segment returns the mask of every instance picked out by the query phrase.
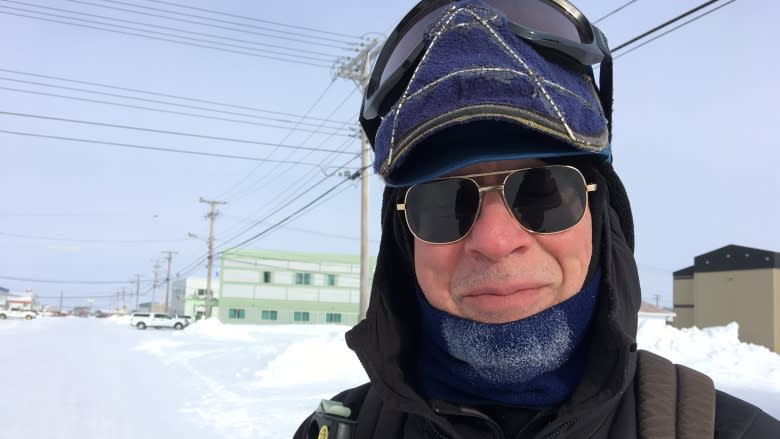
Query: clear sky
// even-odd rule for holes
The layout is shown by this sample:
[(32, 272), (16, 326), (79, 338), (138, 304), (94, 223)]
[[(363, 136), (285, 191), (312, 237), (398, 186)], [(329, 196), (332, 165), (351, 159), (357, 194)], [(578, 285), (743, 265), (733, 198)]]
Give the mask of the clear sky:
[[(108, 307), (112, 295), (139, 273), (148, 300), (154, 262), (173, 250), (173, 272), (204, 276), (208, 209), (198, 198), (226, 201), (216, 222), (217, 245), (230, 246), (262, 231), (336, 188), (295, 220), (249, 244), (255, 248), (359, 254), (360, 187), (338, 174), (358, 169), (359, 140), (354, 135), (361, 94), (353, 82), (332, 77), (337, 57), (352, 57), (360, 43), (388, 32), (414, 1), (376, 2), (352, 0), (281, 2), (198, 1), (180, 2), (202, 11), (159, 0), (38, 0), (20, 1), (0, 0), (0, 246), (0, 285), (16, 292), (31, 288), (51, 304), (63, 293), (66, 307), (84, 304), (92, 296), (97, 307)], [(630, 46), (615, 54), (614, 164), (626, 184), (635, 215), (638, 261), (645, 299), (671, 305), (673, 271), (692, 265), (693, 257), (732, 243), (780, 252), (780, 235), (773, 229), (780, 217), (776, 110), (771, 103), (780, 97), (774, 78), (779, 74), (775, 32), (780, 6), (769, 0), (720, 1), (709, 7), (727, 6), (642, 47)], [(594, 20), (628, 3), (627, 7), (598, 23), (614, 47), (704, 1), (586, 0), (576, 4)], [(378, 250), (381, 181), (371, 176), (371, 252)], [(246, 157), (256, 160), (174, 153), (137, 147), (162, 148)]]

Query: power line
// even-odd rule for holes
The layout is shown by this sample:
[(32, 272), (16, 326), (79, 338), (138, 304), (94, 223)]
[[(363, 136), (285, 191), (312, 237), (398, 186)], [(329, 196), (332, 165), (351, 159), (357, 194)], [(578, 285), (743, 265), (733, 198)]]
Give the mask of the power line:
[[(260, 32), (251, 31), (247, 30), (196, 21), (188, 20), (162, 15), (97, 4), (83, 1), (71, 0), (67, 0), (76, 3), (77, 3), (134, 14), (197, 25), (253, 35), (265, 38), (271, 38), (343, 50), (352, 50), (348, 45), (356, 45), (360, 41), (345, 41), (328, 38), (321, 35), (308, 35), (287, 31), (244, 24), (227, 22), (221, 20), (154, 8), (137, 5), (130, 5), (134, 7), (157, 11), (162, 11), (167, 13), (189, 17), (194, 17), (215, 22), (221, 22), (271, 32), (282, 34), (282, 36)], [(308, 41), (290, 37), (290, 35), (312, 39)], [(341, 44), (338, 46), (333, 43)], [(331, 41), (329, 43), (322, 41)]]
[(64, 122), (123, 129), (164, 134), (190, 137), (204, 139), (247, 144), (267, 146), (273, 146), (279, 148), (285, 148), (315, 152), (326, 152), (340, 154), (347, 154), (339, 150), (279, 144), (274, 143), (222, 137), (174, 131), (145, 128), (133, 126), (114, 124), (100, 122), (71, 119), (49, 116), (22, 113), (10, 112), (0, 110), (0, 115), (6, 115)]
[[(238, 18), (250, 21), (271, 24), (279, 26), (325, 34), (344, 37), (352, 39), (359, 39), (360, 37), (352, 35), (317, 29), (301, 26), (285, 24), (269, 20), (262, 19), (244, 16), (217, 11), (210, 9), (201, 8), (158, 0), (148, 0), (146, 1), (157, 3), (170, 5), (185, 9), (196, 10), (222, 16)], [(228, 22), (212, 18), (196, 16), (173, 11), (163, 10), (170, 13), (207, 19), (219, 22), (223, 22), (245, 26), (250, 26), (245, 24), (239, 23)], [(115, 1), (105, 0), (112, 3), (129, 4)], [(149, 9), (156, 9), (149, 7), (145, 7)], [(140, 7), (137, 4), (132, 6)], [(157, 9), (162, 11), (162, 9)]]
[(636, 2), (638, 0), (630, 0), (622, 5), (601, 17), (593, 22), (593, 24), (596, 24), (613, 15), (630, 5)]
[[(236, 233), (225, 241), (219, 247), (227, 246), (229, 242), (239, 238), (242, 235), (261, 224), (284, 208), (290, 205), (321, 184), (330, 176), (327, 175), (309, 187), (300, 191), (297, 195), (290, 197), (288, 201), (263, 217), (261, 218), (251, 225)], [(200, 264), (205, 260), (203, 255), (180, 270), (186, 273), (190, 272), (196, 268)], [(342, 182), (336, 185), (336, 187), (344, 183)], [(358, 172), (352, 176), (359, 175), (360, 174)], [(340, 167), (346, 166), (349, 162)]]
[[(241, 236), (264, 222), (279, 211), (300, 199), (302, 195), (297, 196), (299, 197), (292, 198), (286, 203), (247, 227), (244, 227), (241, 231), (236, 233), (218, 246), (223, 247), (233, 240), (240, 239)], [(179, 271), (186, 271), (194, 268), (201, 263), (206, 261), (208, 256), (199, 256), (195, 261), (189, 264)], [(323, 181), (329, 177), (326, 174), (320, 181), (308, 188), (304, 193), (308, 193), (312, 189), (319, 185)]]
[[(283, 226), (282, 228), (287, 230), (319, 236), (331, 238), (355, 241), (359, 241), (361, 237), (355, 236), (351, 236), (339, 234), (331, 233), (308, 229), (289, 226)], [(223, 215), (227, 218), (235, 218), (241, 221), (248, 222), (255, 220), (251, 218), (240, 218), (228, 215)], [(370, 240), (375, 243), (379, 243), (379, 240)]]
[[(116, 297), (115, 293), (108, 295), (100, 295), (78, 296), (73, 296), (63, 295), (62, 298), (64, 300), (72, 300), (95, 299), (111, 299)], [(39, 299), (45, 299), (49, 300), (54, 299), (60, 299), (60, 296), (43, 296), (37, 295), (36, 298)]]
[(231, 250), (250, 243), (272, 231), (281, 225), (289, 221), (302, 212), (335, 190), (340, 186), (348, 181), (350, 181), (345, 179), (335, 185), (320, 195), (316, 198), (295, 211), (286, 217), (262, 231), (239, 243), (230, 248)]
[[(123, 26), (111, 23), (111, 21), (173, 31), (180, 33), (201, 36), (254, 45), (289, 51), (294, 50), (289, 46), (284, 46), (234, 38), (201, 32), (190, 31), (188, 30), (117, 18), (77, 11), (43, 6), (12, 0), (0, 0), (7, 3), (11, 3), (80, 16), (90, 17), (109, 21), (109, 23), (103, 23), (77, 18), (52, 14), (48, 14), (32, 10), (8, 7), (7, 8), (20, 11), (53, 16), (66, 19), (73, 19), (90, 23), (113, 26), (126, 29), (148, 31), (145, 29), (141, 29)], [(329, 54), (317, 51), (296, 48), (294, 52), (301, 52), (323, 56), (334, 57), (339, 56), (334, 54)], [(194, 42), (195, 41), (223, 44), (234, 47), (243, 48), (247, 48), (240, 46), (234, 46), (227, 43), (223, 43), (193, 38)], [(308, 44), (323, 45), (318, 43), (291, 39), (287, 38), (274, 37), (291, 41), (300, 41)], [(181, 36), (149, 31), (157, 34), (182, 38)], [(271, 51), (267, 51), (270, 53), (289, 56), (289, 53), (282, 53)], [(325, 46), (345, 50), (351, 50), (347, 47)], [(122, 11), (128, 11), (122, 9), (105, 6), (99, 6)], [(171, 18), (160, 16), (155, 16), (162, 18), (170, 19)]]
[[(127, 104), (120, 103), (101, 100), (62, 95), (39, 91), (26, 90), (7, 87), (0, 87), (0, 90), (6, 90), (16, 92), (67, 99), (100, 104), (164, 113), (206, 119), (256, 126), (284, 129), (290, 129), (286, 127), (237, 119), (203, 115), (178, 111)], [(323, 134), (331, 134), (330, 132), (324, 133), (315, 129), (299, 128), (298, 131), (309, 132), (313, 132)], [(351, 136), (351, 134), (345, 133), (333, 133), (333, 135), (346, 136)], [(98, 94), (106, 94), (101, 92), (87, 91), (88, 92)], [(141, 99), (139, 98), (127, 97), (130, 99)]]
[[(325, 172), (325, 175), (318, 181), (310, 186), (309, 184), (317, 174), (309, 173), (310, 177), (307, 180), (299, 179), (296, 185), (290, 185), (291, 188), (299, 187), (298, 191), (288, 196), (281, 197), (280, 194), (288, 192), (280, 191), (270, 201), (262, 203), (262, 207), (249, 215), (263, 218), (259, 220), (252, 219), (245, 222), (253, 222), (253, 224), (243, 229), (244, 225), (240, 224), (235, 227), (230, 228), (224, 232), (227, 235), (235, 234), (234, 238), (260, 225), (266, 220), (294, 201), (299, 199), (304, 195), (315, 189), (326, 181), (333, 174)], [(280, 207), (278, 205), (270, 206), (281, 198), (288, 201)], [(354, 154), (341, 168), (345, 166), (354, 159), (358, 158), (359, 154)], [(235, 231), (243, 228), (242, 232), (236, 233)], [(270, 211), (272, 213), (262, 213)], [(320, 170), (324, 171), (324, 167)]]
[[(306, 115), (299, 115), (254, 107), (237, 105), (228, 103), (182, 96), (146, 90), (111, 85), (107, 84), (48, 75), (39, 74), (9, 69), (0, 68), (0, 72), (36, 77), (93, 86), (118, 90), (135, 93), (157, 96), (207, 104), (239, 109), (292, 117), (298, 119), (303, 119), (319, 121), (330, 121), (330, 119), (313, 117), (308, 114), (311, 110), (311, 107)], [(340, 121), (334, 122), (338, 125), (348, 125), (352, 123)], [(328, 90), (333, 83), (333, 81), (329, 84)], [(169, 105), (174, 105), (173, 103), (165, 102)], [(315, 104), (322, 98), (320, 97)], [(124, 96), (128, 98), (132, 97)]]
[[(285, 204), (281, 206), (277, 209), (259, 220), (252, 225), (244, 229), (240, 232), (229, 238), (222, 244), (218, 247), (225, 247), (230, 242), (236, 239), (258, 225), (264, 222), (274, 214), (301, 198), (303, 194), (308, 193), (313, 188), (319, 185), (322, 181), (319, 181), (302, 194), (297, 197), (290, 200)], [(324, 197), (348, 180), (343, 180), (314, 200), (281, 221), (276, 223), (248, 240), (244, 241), (245, 243), (257, 238), (269, 232), (275, 228), (293, 215), (297, 214), (318, 200)], [(206, 261), (206, 256), (199, 256), (196, 260), (180, 269), (179, 272), (185, 275), (193, 271), (197, 266)], [(244, 243), (232, 247), (233, 250)]]
[[(296, 194), (287, 196), (287, 194), (295, 191), (295, 186), (291, 185), (284, 191), (277, 192), (273, 199), (263, 204), (269, 205), (279, 199), (300, 198), (302, 192), (307, 192), (315, 188), (319, 184), (315, 184), (307, 189), (303, 189)], [(279, 167), (275, 175), (269, 173), (256, 180), (252, 187), (257, 188), (264, 180), (273, 178), (286, 172), (286, 168)], [(349, 99), (357, 89), (356, 87), (331, 113), (328, 117), (332, 117)], [(313, 170), (308, 173), (309, 177), (305, 181), (301, 181), (297, 186), (303, 188), (316, 177)], [(329, 159), (325, 158), (319, 161), (322, 163), (322, 170), (336, 160), (336, 155)], [(342, 145), (341, 151), (346, 152), (348, 143), (352, 141), (348, 138)], [(244, 181), (262, 165), (260, 165), (245, 177)], [(312, 138), (311, 134), (303, 141), (303, 145)], [(235, 228), (230, 230), (226, 233), (233, 233)], [(350, 161), (359, 156), (358, 152)], [(246, 193), (251, 193), (252, 188), (249, 188)], [(291, 158), (291, 154), (284, 158)], [(340, 167), (346, 166), (349, 162)], [(320, 183), (324, 182), (323, 178)], [(307, 178), (305, 176), (301, 178)]]
[(4, 130), (0, 130), (0, 133), (22, 136), (42, 138), (101, 145), (115, 146), (125, 148), (184, 154), (202, 156), (244, 160), (283, 164), (293, 164), (307, 166), (319, 167), (320, 163), (311, 163), (296, 161), (278, 160), (246, 156), (205, 152), (170, 148), (130, 144), (124, 143), (94, 140), (32, 133)]
[(237, 239), (243, 234), (247, 232), (261, 224), (272, 216), (279, 212), (299, 199), (305, 194), (309, 193), (323, 182), (331, 176), (325, 175), (316, 183), (302, 191), (300, 193), (297, 197), (292, 197), (285, 203), (264, 216), (262, 219), (258, 220), (251, 225), (245, 228), (240, 232), (236, 233), (234, 236), (223, 242), (220, 246), (221, 247), (227, 246), (230, 241)]
[[(247, 181), (262, 165), (261, 163), (251, 171), (243, 178), (229, 189), (223, 192), (223, 195)], [(307, 114), (311, 112), (316, 105), (324, 96), (333, 83), (331, 82), (328, 87), (311, 106), (307, 112)], [(332, 111), (328, 117), (329, 120), (344, 104), (354, 93), (354, 89), (341, 104), (340, 104)], [(305, 182), (301, 182), (296, 186), (303, 187), (314, 178), (313, 171), (311, 171), (312, 177)], [(252, 228), (257, 226), (259, 224), (255, 223), (233, 237), (239, 236)], [(323, 166), (326, 166), (334, 160), (337, 155), (333, 153), (333, 159), (328, 160), (322, 160)], [(234, 233), (236, 229), (243, 227), (240, 225), (230, 229), (225, 233), (229, 235)], [(268, 205), (281, 197), (281, 193), (277, 193), (275, 197), (269, 202), (263, 204)], [(280, 175), (284, 173), (285, 169), (280, 167), (276, 169), (276, 175)], [(315, 188), (319, 184), (317, 184), (302, 190), (305, 193)], [(261, 178), (256, 181), (253, 187), (257, 187), (264, 179), (262, 176)], [(268, 218), (280, 210), (281, 209), (276, 209), (270, 214), (265, 216), (264, 218)], [(298, 195), (294, 195), (290, 198), (294, 200), (299, 199), (303, 194)], [(273, 178), (271, 173), (264, 174), (265, 179)], [(340, 153), (346, 153), (346, 145), (342, 148), (340, 148)], [(304, 140), (302, 144), (304, 144), (312, 137), (311, 133), (308, 138)], [(351, 138), (344, 142), (344, 146), (351, 141)], [(246, 192), (247, 194), (252, 193), (250, 188)], [(357, 153), (354, 157), (350, 158), (350, 161), (357, 157)], [(288, 159), (292, 157), (291, 153), (286, 158)], [(282, 206), (282, 208), (290, 204), (289, 203)], [(325, 179), (323, 178), (319, 183), (323, 182)], [(294, 185), (290, 185), (290, 188), (294, 188)], [(291, 131), (285, 139), (293, 132)], [(321, 166), (320, 170), (325, 170)], [(349, 161), (345, 163), (345, 165), (349, 163)], [(235, 201), (234, 197), (231, 201)], [(324, 140), (327, 141), (329, 137)], [(288, 190), (284, 192), (290, 192)]]
[[(259, 165), (252, 170), (243, 177), (236, 183), (235, 183), (226, 190), (225, 189), (218, 198), (226, 198), (225, 195), (242, 184), (252, 176), (254, 172), (260, 169), (261, 165)], [(328, 85), (325, 89), (308, 109), (302, 117), (306, 119), (316, 106), (324, 97), (332, 87), (335, 82), (334, 78)], [(297, 125), (292, 128), (282, 140), (282, 142), (286, 141), (293, 133)], [(272, 153), (276, 151), (271, 151)]]
[[(630, 53), (676, 30), (702, 18), (732, 3), (737, 0), (730, 0), (724, 4), (705, 12), (700, 15), (682, 23), (679, 25), (669, 30), (646, 41), (613, 58), (617, 59)], [(687, 13), (684, 15), (688, 15)]]
[(0, 275), (0, 279), (16, 281), (30, 282), (37, 283), (47, 283), (70, 284), (96, 285), (113, 284), (127, 284), (131, 282), (127, 280), (117, 281), (96, 281), (74, 280), (62, 280), (40, 279), (33, 278), (15, 277)]
[[(329, 194), (349, 180), (343, 180), (338, 183), (308, 203), (281, 220), (273, 224), (262, 231), (239, 243), (228, 249), (219, 252), (220, 255), (227, 251), (232, 250), (252, 242), (269, 233), (283, 224), (291, 220), (296, 216)], [(203, 262), (203, 258), (201, 257), (181, 270), (185, 276), (194, 270), (197, 266)], [(228, 241), (222, 245), (227, 245)]]
[(35, 235), (15, 234), (0, 232), (0, 237), (5, 236), (17, 238), (27, 239), (42, 240), (57, 241), (79, 243), (101, 243), (124, 244), (158, 243), (165, 243), (185, 241), (187, 240), (105, 240), (83, 239), (75, 239), (44, 236)]
[[(93, 26), (46, 18), (26, 15), (17, 13), (0, 11), (0, 14), (10, 15), (27, 18), (35, 20), (51, 22), (95, 30), (100, 30), (113, 33), (175, 43), (178, 44), (230, 53), (275, 60), (323, 68), (330, 68), (329, 64), (318, 64), (311, 62), (302, 61), (298, 59), (281, 58), (277, 56), (267, 55), (211, 46), (167, 38), (156, 37), (148, 35), (122, 31)], [(2, 8), (15, 10), (19, 8), (12, 8), (5, 6), (0, 6)], [(49, 14), (37, 12), (32, 12), (42, 15), (46, 15), (53, 16), (53, 14)], [(66, 19), (85, 21), (87, 20), (72, 18)], [(105, 26), (107, 24), (97, 23), (101, 25)], [(215, 45), (221, 43), (211, 43)]]
[[(212, 49), (257, 56), (284, 61), (306, 64), (307, 62), (300, 59), (325, 63), (329, 62), (336, 55), (322, 55), (327, 57), (319, 58), (291, 53), (282, 53), (265, 49), (260, 49), (222, 42), (202, 39), (193, 37), (162, 32), (85, 19), (7, 6), (0, 6), (0, 8), (36, 14), (45, 17), (51, 17), (109, 27), (109, 29), (76, 23), (9, 12), (0, 12), (5, 14), (75, 26), (142, 37)], [(122, 29), (137, 32), (142, 32), (142, 34), (118, 31), (111, 29)], [(229, 49), (205, 45), (195, 43), (202, 43), (233, 48)], [(241, 52), (232, 49), (240, 49), (252, 51), (256, 53)], [(148, 27), (159, 27), (154, 25), (141, 24)], [(186, 31), (176, 30), (183, 33), (194, 33)], [(313, 64), (308, 64), (322, 67), (325, 65)], [(163, 37), (154, 37), (149, 35), (160, 35)], [(289, 56), (294, 58), (278, 58)], [(80, 14), (75, 12), (67, 12), (73, 14)], [(174, 40), (169, 38), (179, 38)], [(216, 36), (216, 38), (225, 38)]]
[[(610, 50), (614, 53), (631, 44), (673, 23), (706, 7), (720, 0), (711, 0), (671, 19), (666, 22), (655, 27), (623, 43)], [(732, 0), (730, 3), (736, 1)]]
[[(271, 173), (265, 174), (255, 181), (253, 187), (257, 188), (259, 186), (266, 180), (271, 180), (280, 175), (282, 175), (291, 167), (278, 167), (276, 171), (275, 175)], [(331, 117), (348, 102), (357, 90), (355, 87), (350, 94), (346, 96), (338, 106), (332, 111), (328, 117)], [(266, 204), (270, 204), (281, 198), (286, 194), (295, 190), (295, 187), (291, 185), (286, 190), (278, 192), (274, 198)], [(330, 160), (324, 159), (320, 160), (323, 166), (327, 166), (337, 159), (336, 154)], [(346, 153), (347, 144), (352, 142), (352, 139), (348, 139), (342, 144), (341, 153)], [(310, 140), (314, 135), (310, 133), (308, 137), (301, 143), (304, 144)], [(291, 159), (293, 155), (293, 151), (291, 151), (284, 159)], [(330, 136), (322, 141), (326, 141), (334, 136)], [(314, 178), (313, 174), (308, 181)]]

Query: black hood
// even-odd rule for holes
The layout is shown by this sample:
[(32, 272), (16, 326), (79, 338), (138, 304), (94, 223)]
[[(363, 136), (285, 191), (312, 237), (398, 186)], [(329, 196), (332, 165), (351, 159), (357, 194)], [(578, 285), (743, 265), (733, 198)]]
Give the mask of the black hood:
[[(611, 407), (616, 404), (632, 381), (636, 363), (636, 347), (637, 315), (641, 300), (638, 276), (633, 254), (634, 240), (632, 215), (625, 189), (610, 163), (602, 162), (572, 163), (582, 170), (585, 178), (598, 184), (598, 190), (591, 194), (590, 203), (594, 229), (593, 261), (590, 272), (596, 265), (603, 273), (597, 308), (591, 329), (589, 358), (584, 378), (569, 402), (560, 410), (560, 414), (573, 413), (582, 418), (584, 412), (600, 413), (599, 407)], [(419, 315), (415, 295), (417, 284), (414, 268), (412, 239), (401, 213), (396, 210), (396, 204), (402, 202), (405, 189), (387, 187), (384, 191), (382, 207), (382, 234), (367, 317), (346, 334), (347, 343), (358, 355), (373, 385), (385, 403), (400, 410), (435, 417), (428, 405), (412, 388), (419, 330)]]

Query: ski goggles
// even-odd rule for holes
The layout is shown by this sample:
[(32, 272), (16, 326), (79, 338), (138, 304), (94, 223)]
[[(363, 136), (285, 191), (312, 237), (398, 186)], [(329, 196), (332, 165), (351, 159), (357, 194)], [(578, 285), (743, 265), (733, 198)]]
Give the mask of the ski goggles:
[[(567, 0), (482, 0), (483, 4), (503, 13), (506, 17), (511, 31), (530, 44), (555, 51), (568, 57), (585, 66), (601, 63), (599, 97), (606, 115), (611, 119), (612, 71), (611, 56), (606, 39), (601, 31), (589, 22), (585, 16)], [(388, 38), (378, 56), (363, 97), (360, 121), (372, 145), (381, 120), (381, 113), (388, 108), (388, 97), (398, 93), (399, 86), (409, 77), (425, 48), (425, 37), (432, 24), (441, 18), (446, 9), (453, 6), (453, 0), (421, 0), (401, 21)]]
[[(531, 168), (441, 178), (412, 186), (406, 192), (403, 204), (396, 204), (396, 210), (404, 212), (408, 228), (416, 238), (431, 244), (447, 244), (456, 242), (467, 236), (479, 215), (484, 194), (488, 192), (500, 192), (505, 205), (520, 225), (529, 232), (539, 234), (553, 234), (563, 232), (577, 225), (583, 217), (588, 204), (588, 192), (596, 191), (596, 184), (588, 184), (580, 171), (574, 167), (563, 165), (550, 165)], [(505, 175), (501, 184), (493, 185), (480, 185), (476, 179), (495, 175)]]

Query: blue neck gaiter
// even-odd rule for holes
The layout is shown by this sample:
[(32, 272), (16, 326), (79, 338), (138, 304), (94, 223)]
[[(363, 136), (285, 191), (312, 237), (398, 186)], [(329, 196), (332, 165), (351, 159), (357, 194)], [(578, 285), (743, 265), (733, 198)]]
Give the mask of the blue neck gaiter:
[(602, 273), (598, 270), (580, 292), (563, 302), (532, 316), (517, 321), (500, 324), (486, 324), (454, 316), (431, 306), (419, 289), (417, 296), (422, 319), (422, 330), (416, 374), (416, 388), (426, 398), (473, 405), (492, 404), (531, 408), (544, 408), (556, 406), (569, 398), (582, 377), (587, 353), (587, 334), (595, 307)]

